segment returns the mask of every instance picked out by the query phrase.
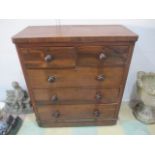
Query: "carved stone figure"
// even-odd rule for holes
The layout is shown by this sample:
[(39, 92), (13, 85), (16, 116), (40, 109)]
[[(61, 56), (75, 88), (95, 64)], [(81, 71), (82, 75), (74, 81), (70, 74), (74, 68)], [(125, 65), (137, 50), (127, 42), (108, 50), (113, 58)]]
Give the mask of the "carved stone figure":
[(12, 88), (13, 86), (14, 90), (7, 90), (7, 96), (5, 102), (6, 104), (4, 108), (4, 111), (10, 113), (15, 114), (28, 113), (32, 111), (31, 105), (30, 103), (30, 99), (26, 91), (22, 89), (18, 83), (19, 82), (12, 82)]
[(3, 118), (2, 111), (0, 108), (0, 120)]
[(0, 102), (0, 120), (4, 119), (3, 118), (3, 109), (5, 105), (5, 103), (4, 102)]
[(142, 122), (145, 123), (150, 124), (155, 123), (155, 73), (149, 72), (151, 73), (147, 73), (140, 71), (137, 75), (137, 94), (139, 99), (133, 108), (133, 112), (136, 118)]

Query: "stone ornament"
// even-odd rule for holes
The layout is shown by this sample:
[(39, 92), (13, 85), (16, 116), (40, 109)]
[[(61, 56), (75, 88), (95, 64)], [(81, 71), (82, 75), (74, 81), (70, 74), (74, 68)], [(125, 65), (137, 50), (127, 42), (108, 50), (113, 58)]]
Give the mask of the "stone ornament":
[(5, 102), (6, 103), (4, 109), (4, 110), (6, 113), (15, 114), (19, 114), (32, 112), (32, 108), (30, 103), (30, 99), (27, 92), (23, 89), (21, 87), (18, 82), (12, 82), (12, 86), (14, 90), (7, 90), (6, 92), (7, 96)]
[(0, 121), (3, 117), (2, 110), (0, 108)]
[(4, 115), (3, 110), (3, 109), (5, 105), (5, 102), (0, 102), (0, 120), (4, 119), (3, 118), (3, 113)]
[(139, 71), (137, 74), (137, 93), (139, 100), (135, 106), (133, 108), (133, 112), (136, 118), (142, 122), (148, 124), (150, 124), (155, 123), (155, 73), (149, 72), (151, 73), (146, 73), (142, 71)]

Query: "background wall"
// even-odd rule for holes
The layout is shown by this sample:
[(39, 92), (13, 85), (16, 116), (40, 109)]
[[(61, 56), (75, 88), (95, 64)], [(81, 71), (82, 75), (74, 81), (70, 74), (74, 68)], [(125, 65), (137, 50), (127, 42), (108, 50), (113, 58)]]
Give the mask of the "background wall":
[(14, 44), (11, 41), (11, 37), (18, 32), (27, 26), (32, 25), (56, 25), (73, 24), (71, 25), (78, 24), (122, 24), (126, 26), (132, 30), (139, 35), (139, 39), (136, 44), (131, 64), (128, 78), (123, 98), (124, 101), (128, 101), (130, 98), (135, 83), (137, 71), (141, 70), (149, 72), (151, 71), (155, 72), (155, 20), (0, 20), (0, 100), (4, 100), (6, 95), (5, 92), (7, 89), (12, 89), (11, 86), (11, 82), (15, 80), (19, 82), (20, 83), (22, 87), (26, 88), (25, 82), (17, 55)]

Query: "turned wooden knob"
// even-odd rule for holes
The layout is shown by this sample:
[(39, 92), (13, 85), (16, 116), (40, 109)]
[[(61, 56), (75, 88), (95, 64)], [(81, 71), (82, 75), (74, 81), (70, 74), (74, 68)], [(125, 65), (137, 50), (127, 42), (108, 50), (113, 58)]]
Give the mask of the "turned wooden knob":
[(56, 101), (57, 103), (58, 99), (57, 95), (55, 95), (51, 97), (51, 101), (55, 103)]
[(60, 112), (58, 111), (55, 112), (51, 115), (56, 118), (59, 118), (60, 116)]
[(101, 81), (105, 80), (105, 79), (104, 75), (98, 75), (97, 78), (97, 80)]
[(100, 115), (100, 114), (99, 110), (96, 110), (92, 113), (96, 116), (94, 117), (99, 117)]
[(100, 53), (99, 58), (101, 60), (106, 59), (106, 57), (107, 57), (105, 53)]
[(96, 100), (99, 101), (102, 99), (102, 95), (99, 93), (97, 93), (96, 96)]
[(44, 59), (46, 62), (50, 62), (53, 58), (53, 56), (49, 54), (45, 56)]
[(48, 78), (48, 82), (51, 83), (55, 81), (56, 79), (56, 77), (54, 76), (49, 76)]

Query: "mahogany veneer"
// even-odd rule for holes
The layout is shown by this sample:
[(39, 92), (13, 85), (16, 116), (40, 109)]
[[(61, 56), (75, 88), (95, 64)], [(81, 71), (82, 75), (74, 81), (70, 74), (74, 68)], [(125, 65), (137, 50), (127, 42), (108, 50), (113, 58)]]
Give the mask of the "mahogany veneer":
[(111, 125), (116, 123), (118, 116), (120, 106), (125, 85), (130, 64), (133, 51), (134, 45), (138, 37), (135, 33), (124, 27), (119, 25), (92, 25), (82, 26), (36, 26), (28, 27), (13, 37), (12, 39), (16, 46), (23, 71), (34, 110), (36, 115), (37, 121), (40, 126), (47, 127), (75, 126), (94, 125)]

